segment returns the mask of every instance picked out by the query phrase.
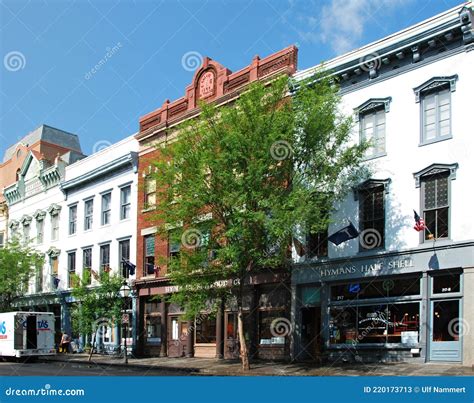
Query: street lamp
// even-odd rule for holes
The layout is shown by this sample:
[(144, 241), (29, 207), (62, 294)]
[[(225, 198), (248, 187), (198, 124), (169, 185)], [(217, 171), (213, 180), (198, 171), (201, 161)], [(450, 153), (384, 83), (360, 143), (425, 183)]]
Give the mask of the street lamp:
[(124, 336), (124, 364), (128, 364), (127, 343), (127, 333), (129, 321), (128, 311), (128, 299), (131, 293), (131, 287), (127, 283), (125, 279), (119, 291), (121, 297), (124, 299), (123, 306), (122, 322), (123, 326)]

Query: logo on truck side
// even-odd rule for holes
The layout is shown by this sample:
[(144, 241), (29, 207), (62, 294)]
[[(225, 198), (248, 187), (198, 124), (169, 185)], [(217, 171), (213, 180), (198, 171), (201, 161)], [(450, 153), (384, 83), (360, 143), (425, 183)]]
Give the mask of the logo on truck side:
[(5, 321), (4, 321), (0, 323), (0, 339), (5, 339), (7, 338), (6, 331), (7, 330), (6, 327)]

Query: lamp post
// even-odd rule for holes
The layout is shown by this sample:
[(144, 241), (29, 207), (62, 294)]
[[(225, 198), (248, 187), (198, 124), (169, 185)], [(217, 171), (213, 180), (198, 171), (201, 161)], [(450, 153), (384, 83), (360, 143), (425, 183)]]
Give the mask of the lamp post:
[(128, 307), (128, 298), (131, 292), (131, 288), (130, 288), (125, 279), (119, 291), (120, 292), (120, 296), (124, 299), (123, 304), (123, 311), (122, 320), (124, 335), (124, 364), (128, 364), (127, 343), (127, 337), (128, 323), (129, 321), (127, 309)]

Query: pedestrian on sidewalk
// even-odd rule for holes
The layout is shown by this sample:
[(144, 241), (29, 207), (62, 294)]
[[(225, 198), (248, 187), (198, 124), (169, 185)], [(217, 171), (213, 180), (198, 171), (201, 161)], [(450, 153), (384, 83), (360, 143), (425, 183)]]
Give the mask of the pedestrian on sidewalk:
[(61, 338), (60, 347), (60, 353), (69, 353), (70, 349), (71, 337), (65, 332), (64, 331)]

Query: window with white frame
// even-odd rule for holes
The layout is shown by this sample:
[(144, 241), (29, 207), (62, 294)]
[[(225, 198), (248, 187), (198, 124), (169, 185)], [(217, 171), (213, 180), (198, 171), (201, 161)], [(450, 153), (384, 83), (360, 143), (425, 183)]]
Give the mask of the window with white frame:
[(386, 113), (389, 112), (389, 106), (391, 101), (391, 97), (385, 98), (372, 98), (365, 102), (355, 109), (356, 117), (359, 122), (360, 141), (369, 143), (366, 152), (366, 158), (369, 159), (386, 155)]
[(101, 216), (101, 225), (106, 225), (110, 224), (111, 218), (111, 193), (107, 193), (102, 195)]
[(83, 250), (83, 279), (86, 283), (87, 284), (91, 284), (91, 280), (92, 260), (92, 248), (86, 248), (84, 249)]
[(129, 262), (130, 258), (130, 239), (125, 239), (127, 240), (123, 240), (119, 241), (119, 263), (122, 269), (122, 275), (125, 279), (129, 277), (129, 270), (127, 270), (127, 266), (125, 262)]
[(126, 186), (121, 188), (120, 205), (120, 219), (123, 220), (128, 219), (130, 218), (131, 210), (131, 186)]
[(110, 244), (105, 244), (100, 246), (100, 265), (101, 273), (108, 272), (109, 272), (110, 268)]
[(76, 252), (74, 251), (70, 251), (72, 252), (68, 252), (67, 258), (68, 272), (68, 288), (70, 288), (75, 287), (76, 283), (75, 284), (76, 266)]
[(434, 164), (414, 174), (416, 181), (416, 186), (421, 188), (421, 211), (425, 225), (425, 229), (423, 233), (422, 241), (428, 241), (436, 239), (449, 238), (450, 234), (451, 183), (456, 177), (456, 171), (459, 165), (456, 163), (450, 165), (444, 164)]
[(90, 230), (92, 229), (93, 219), (93, 201), (94, 200), (90, 199), (85, 201), (84, 206), (84, 229), (85, 231)]
[(56, 213), (51, 215), (51, 240), (54, 241), (58, 240), (59, 236), (59, 213)]
[(455, 91), (458, 75), (447, 77), (434, 77), (418, 87), (414, 89), (416, 97), (416, 101), (420, 103), (420, 119), (421, 125), (420, 144), (423, 145), (451, 138), (452, 136), (452, 106), (451, 93)]
[(25, 242), (28, 242), (30, 239), (30, 231), (31, 227), (30, 226), (30, 222), (25, 222), (23, 225), (23, 237)]
[(74, 205), (69, 207), (69, 229), (68, 231), (70, 236), (76, 234), (77, 230), (77, 205)]
[(5, 236), (4, 232), (0, 232), (0, 248), (3, 248), (4, 246), (5, 240)]
[(44, 219), (42, 218), (38, 218), (36, 222), (36, 226), (37, 238), (36, 236), (37, 242), (38, 244), (42, 244), (44, 240)]

